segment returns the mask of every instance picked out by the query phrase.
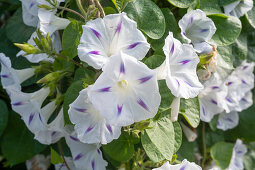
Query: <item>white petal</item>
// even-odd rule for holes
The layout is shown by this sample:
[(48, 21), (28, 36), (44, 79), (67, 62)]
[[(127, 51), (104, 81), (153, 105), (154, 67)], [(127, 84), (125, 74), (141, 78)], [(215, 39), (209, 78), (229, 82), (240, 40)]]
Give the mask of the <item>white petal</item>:
[(203, 54), (207, 53), (208, 54), (212, 52), (213, 52), (212, 44), (211, 46), (210, 44), (206, 42), (201, 42), (203, 43), (194, 43), (193, 46), (194, 44), (194, 49), (199, 53)]
[(173, 39), (173, 34), (170, 32), (168, 36), (165, 40), (165, 44), (163, 48), (164, 52), (166, 56), (166, 67), (167, 73), (166, 82), (173, 95), (177, 97), (184, 98), (186, 99), (196, 97), (201, 90), (203, 89), (203, 85), (199, 82), (196, 72), (196, 68), (198, 63), (199, 63), (199, 59), (192, 46), (184, 44), (184, 45), (178, 40), (174, 38)]
[(108, 61), (110, 56), (115, 55), (121, 51), (134, 57), (140, 60), (144, 58), (150, 47), (141, 31), (138, 30), (136, 23), (127, 17), (125, 13), (115, 14), (108, 15), (102, 19), (100, 18), (88, 22), (83, 28), (83, 33), (80, 41), (80, 45), (78, 47), (78, 55), (81, 60), (86, 62), (90, 65), (96, 69), (101, 69)]
[(219, 129), (221, 129), (225, 131), (229, 129), (232, 129), (238, 125), (239, 120), (239, 116), (237, 112), (235, 111), (228, 113), (224, 112), (219, 115), (217, 127)]
[(22, 3), (22, 13), (23, 21), (26, 25), (36, 27), (38, 23), (38, 5), (39, 5), (37, 1), (35, 0), (20, 0)]
[(185, 135), (188, 141), (191, 142), (195, 141), (197, 137), (197, 134), (191, 130), (191, 129), (181, 122), (180, 123), (180, 124)]
[(160, 96), (158, 88), (157, 79), (155, 71), (151, 70), (143, 63), (134, 58), (123, 53), (113, 56), (112, 56), (108, 64), (103, 68), (103, 72), (92, 87), (89, 97), (94, 106), (99, 110), (101, 115), (106, 118), (109, 122), (111, 124), (122, 126), (126, 126), (139, 121), (154, 117), (157, 112), (160, 102)]
[(191, 162), (191, 163), (185, 159), (184, 159), (181, 164), (171, 165), (170, 166), (169, 162), (164, 163), (164, 165), (163, 165), (159, 168), (155, 168), (152, 170), (185, 170), (183, 169), (188, 170), (202, 170), (202, 168), (194, 163), (195, 162)]
[(224, 5), (224, 10), (225, 14), (232, 16), (238, 17), (239, 18), (245, 14), (250, 10), (253, 8), (253, 0), (240, 0), (236, 1), (232, 3), (225, 6)]
[(238, 106), (234, 109), (239, 112), (240, 112), (244, 110), (245, 110), (251, 106), (252, 106), (253, 103), (252, 92), (250, 91), (246, 93), (244, 97), (240, 100)]
[(182, 36), (190, 42), (195, 43), (199, 43), (207, 41), (211, 39), (216, 30), (216, 28), (212, 20), (206, 16), (206, 14), (202, 11), (198, 9), (189, 12), (183, 16), (183, 18), (178, 22), (180, 29), (181, 27), (181, 32)]
[(246, 152), (247, 152), (247, 148), (246, 147), (242, 142), (240, 139), (237, 139), (236, 143), (233, 149), (231, 160), (228, 168), (226, 169), (229, 170), (243, 170), (244, 168), (243, 161), (243, 157)]
[(49, 35), (52, 35), (55, 31), (63, 29), (65, 29), (70, 22), (68, 19), (62, 18), (55, 16), (55, 12), (53, 12), (43, 9), (39, 9), (38, 13), (39, 21), (40, 19), (39, 25), (40, 31), (41, 31), (45, 34), (49, 33)]
[(172, 102), (170, 108), (171, 106), (171, 121), (174, 122), (178, 120), (178, 117), (180, 105), (180, 98), (179, 97), (175, 97), (173, 101)]
[(97, 145), (93, 144), (87, 144), (79, 142), (79, 141), (74, 133), (73, 133), (69, 136), (67, 136), (65, 137), (67, 145), (69, 146), (74, 162), (75, 167), (79, 169), (94, 170), (102, 170), (106, 169), (107, 163), (103, 158), (100, 150)]
[(68, 112), (69, 114), (70, 119), (73, 124), (75, 124), (75, 130), (80, 141), (84, 143), (92, 144), (93, 143), (99, 143), (106, 144), (119, 137), (121, 133), (121, 127), (115, 126), (110, 125), (100, 114), (98, 110), (93, 106), (88, 97), (88, 92), (91, 88), (91, 86), (87, 87), (89, 88), (80, 91), (80, 95), (78, 97), (70, 106), (70, 108)]

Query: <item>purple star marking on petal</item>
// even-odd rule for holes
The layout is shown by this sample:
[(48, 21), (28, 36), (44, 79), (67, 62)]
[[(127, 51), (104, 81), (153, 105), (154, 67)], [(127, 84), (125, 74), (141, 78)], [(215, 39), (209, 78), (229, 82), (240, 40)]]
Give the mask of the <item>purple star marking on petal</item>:
[(191, 61), (192, 60), (184, 60), (180, 62), (178, 63), (181, 63), (183, 65)]
[(180, 82), (176, 79), (175, 79), (178, 85), (179, 88), (180, 86)]
[(202, 105), (202, 110), (204, 117), (206, 114), (205, 109)]
[(35, 4), (35, 2), (32, 2), (29, 7), (30, 10)]
[(100, 154), (101, 153), (99, 148), (98, 150), (97, 148), (97, 153)]
[(142, 84), (146, 82), (152, 78), (154, 76), (150, 75), (139, 79), (141, 85)]
[(122, 22), (121, 20), (118, 24), (118, 25), (116, 29), (115, 34), (118, 33), (120, 33), (122, 26)]
[(215, 89), (219, 89), (219, 87), (217, 86), (213, 86), (210, 88), (214, 90)]
[(175, 53), (174, 52), (174, 48), (175, 48), (174, 44), (174, 40), (171, 48), (170, 53), (171, 54)]
[(83, 157), (83, 154), (81, 153), (79, 154), (76, 156), (75, 155), (74, 161), (76, 161)]
[(120, 115), (122, 111), (123, 105), (119, 106), (121, 105), (117, 105), (117, 115), (119, 116)]
[(224, 98), (230, 103), (232, 103), (232, 101), (227, 97)]
[(94, 170), (95, 168), (95, 163), (94, 159), (91, 163), (92, 169)]
[(56, 131), (53, 131), (51, 135), (52, 136), (54, 136), (56, 133)]
[(181, 167), (180, 170), (185, 170), (186, 166), (187, 165), (185, 165)]
[(211, 102), (212, 103), (216, 105), (217, 105), (217, 102), (213, 99), (210, 100)]
[(31, 113), (29, 117), (29, 121), (28, 124), (30, 125), (34, 117), (35, 113)]
[(99, 32), (92, 28), (89, 28), (96, 36), (99, 40), (101, 38), (101, 34)]
[(191, 17), (190, 20), (190, 24), (193, 23), (193, 17)]
[(139, 105), (145, 109), (145, 110), (149, 111), (148, 107), (144, 102), (143, 100), (139, 99), (137, 101)]
[(100, 52), (98, 51), (92, 51), (88, 52), (88, 54), (100, 55)]
[(71, 139), (77, 142), (79, 141), (78, 138), (74, 137), (75, 136), (70, 136), (70, 140)]
[(78, 108), (74, 107), (75, 110), (81, 112), (86, 112), (87, 110), (88, 109), (82, 108)]
[(120, 73), (125, 74), (125, 66), (123, 62), (121, 62), (120, 67)]
[(23, 104), (21, 101), (19, 102), (12, 103), (13, 106), (19, 106)]
[(107, 127), (107, 128), (110, 133), (113, 134), (112, 129), (112, 128), (109, 124), (105, 126)]
[(1, 77), (4, 78), (8, 78), (8, 75), (4, 74), (2, 74)]
[(242, 83), (247, 85), (247, 82), (246, 81), (242, 79)]
[(184, 82), (191, 87), (193, 87), (189, 82), (185, 81)]
[(246, 66), (244, 66), (243, 65), (242, 70), (244, 70), (248, 68), (247, 64)]
[(227, 118), (226, 120), (233, 123), (233, 120), (231, 118)]
[(94, 127), (93, 126), (89, 126), (85, 132), (86, 133), (90, 132)]
[(107, 87), (97, 90), (99, 92), (110, 92), (111, 87)]
[(135, 43), (134, 43), (128, 46), (128, 49), (132, 49), (136, 47), (137, 45), (141, 44), (141, 42), (137, 42)]
[(234, 83), (230, 81), (231, 82), (227, 82), (226, 85), (228, 86)]
[(201, 29), (200, 32), (206, 32), (210, 29)]
[(39, 118), (42, 123), (42, 121), (41, 114), (39, 112)]

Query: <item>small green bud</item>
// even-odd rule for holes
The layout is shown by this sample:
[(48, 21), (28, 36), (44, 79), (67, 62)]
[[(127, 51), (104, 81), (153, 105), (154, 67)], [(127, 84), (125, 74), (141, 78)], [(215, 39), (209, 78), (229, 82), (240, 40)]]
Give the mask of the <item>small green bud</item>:
[(22, 44), (16, 43), (13, 44), (16, 46), (27, 53), (28, 54), (38, 54), (42, 52), (37, 48), (32, 45), (31, 45), (27, 43)]
[(39, 8), (42, 8), (50, 11), (51, 10), (53, 9), (49, 6), (47, 5), (38, 5)]
[(54, 72), (47, 74), (47, 75), (38, 81), (37, 82), (38, 84), (41, 83), (47, 84), (48, 83), (54, 82), (58, 80), (61, 74), (60, 72)]

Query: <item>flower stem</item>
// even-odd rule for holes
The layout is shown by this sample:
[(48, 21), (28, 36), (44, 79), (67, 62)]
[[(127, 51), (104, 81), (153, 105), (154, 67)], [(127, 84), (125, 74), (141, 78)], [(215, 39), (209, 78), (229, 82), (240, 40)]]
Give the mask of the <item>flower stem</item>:
[(65, 167), (69, 170), (71, 170), (66, 161), (64, 157), (62, 146), (60, 141), (57, 142), (60, 153), (65, 165), (67, 166)]
[(201, 167), (202, 165), (202, 170), (204, 168), (206, 159), (206, 145), (205, 130), (205, 124), (206, 123), (202, 122), (202, 137), (203, 151), (203, 157)]
[(75, 14), (82, 18), (83, 20), (87, 20), (86, 19), (84, 16), (77, 12), (71, 9), (60, 6), (57, 7), (57, 8), (62, 10), (66, 10), (67, 11)]

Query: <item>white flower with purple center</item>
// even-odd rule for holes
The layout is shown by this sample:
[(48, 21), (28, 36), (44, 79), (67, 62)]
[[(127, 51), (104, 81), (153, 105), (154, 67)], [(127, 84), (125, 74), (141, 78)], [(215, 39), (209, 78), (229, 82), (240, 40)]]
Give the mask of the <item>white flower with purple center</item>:
[[(46, 125), (44, 130), (41, 130), (36, 133), (34, 138), (40, 142), (40, 143), (49, 145), (56, 142), (67, 134), (66, 130), (65, 132), (64, 124), (63, 109), (61, 109), (54, 120), (48, 124), (47, 123), (49, 119), (56, 107), (56, 105), (54, 109), (52, 108), (50, 109), (51, 106), (48, 106), (48, 108), (43, 108), (42, 111), (42, 115), (45, 121), (46, 121)], [(51, 102), (50, 104), (52, 105)]]
[(35, 74), (33, 68), (29, 68), (20, 70), (15, 70), (17, 69), (12, 68), (11, 62), (9, 57), (7, 57), (2, 53), (0, 53), (1, 72), (1, 74), (0, 72), (1, 80), (1, 81), (3, 88), (7, 88), (8, 86), (12, 86), (19, 90), (21, 89), (21, 83), (33, 76)]
[(245, 14), (253, 8), (253, 0), (237, 0), (232, 3), (228, 4), (229, 5), (224, 6), (224, 13), (230, 16), (234, 16), (239, 18)]
[(235, 111), (233, 111), (229, 113), (224, 112), (220, 114), (219, 115), (217, 126), (217, 128), (225, 131), (229, 129), (232, 129), (238, 125), (239, 120), (239, 116), (237, 112)]
[(100, 150), (98, 145), (94, 144), (89, 144), (81, 143), (77, 137), (75, 133), (70, 134), (72, 135), (68, 135), (65, 137), (67, 145), (69, 146), (73, 158), (73, 162), (75, 166), (77, 169), (96, 170), (102, 170), (106, 169), (107, 163), (103, 158), (102, 156), (102, 152)]
[[(29, 61), (32, 63), (39, 63), (41, 61), (48, 61), (53, 63), (54, 61), (54, 59), (46, 54), (47, 53), (33, 54), (26, 55), (26, 52), (22, 51), (21, 51), (15, 56), (23, 56)], [(56, 50), (57, 53), (61, 51), (62, 49), (62, 47), (59, 33), (57, 32), (55, 32), (55, 33), (51, 35), (52, 45), (53, 43), (53, 49)], [(35, 31), (31, 36), (27, 43), (36, 47), (36, 45), (33, 39), (34, 38), (38, 37)]]
[(83, 32), (78, 49), (78, 55), (81, 60), (87, 62), (88, 64), (96, 69), (101, 69), (108, 61), (110, 57), (117, 54), (121, 51), (126, 54), (130, 55), (138, 59), (138, 60), (142, 60), (149, 50), (150, 46), (141, 31), (137, 29), (137, 25), (135, 21), (132, 20), (127, 17), (126, 13), (122, 13), (120, 14), (114, 14), (108, 15), (102, 19), (98, 18), (92, 21), (87, 22), (87, 24), (83, 26)]
[(65, 29), (70, 22), (68, 19), (62, 18), (55, 16), (55, 12), (49, 11), (44, 9), (40, 9), (38, 10), (39, 24), (39, 28), (41, 32), (45, 34), (49, 33), (49, 35), (52, 35), (55, 31)]
[(91, 102), (88, 97), (88, 91), (92, 88), (90, 85), (89, 87), (81, 91), (78, 97), (70, 106), (70, 108), (68, 112), (69, 114), (70, 119), (73, 124), (75, 124), (75, 130), (80, 141), (84, 143), (88, 143), (90, 144), (95, 143), (99, 143), (106, 144), (119, 137), (121, 133), (121, 127), (117, 126), (113, 126), (106, 121), (100, 114), (98, 110), (95, 108)]
[(111, 124), (118, 126), (126, 126), (139, 121), (148, 119), (154, 117), (158, 110), (161, 99), (159, 92), (157, 81), (156, 72), (150, 69), (143, 63), (139, 61), (135, 58), (123, 53), (122, 53), (112, 56), (108, 64), (103, 68), (103, 72), (100, 76), (96, 81), (89, 92), (89, 97), (92, 103), (99, 111), (102, 116)]
[(243, 161), (243, 157), (247, 151), (247, 149), (245, 145), (244, 145), (240, 139), (237, 139), (236, 143), (233, 149), (231, 160), (229, 165), (227, 169), (228, 170), (243, 170), (244, 168)]
[(213, 21), (209, 18), (208, 18), (204, 12), (198, 9), (189, 12), (183, 16), (184, 17), (180, 20), (178, 24), (181, 29), (181, 33), (184, 38), (184, 39), (188, 40), (188, 42), (193, 44), (195, 49), (200, 53), (206, 49), (210, 49), (212, 47), (211, 46), (208, 42), (216, 31), (216, 28)]
[(171, 165), (170, 166), (169, 162), (164, 163), (161, 167), (157, 168), (152, 169), (154, 170), (202, 170), (202, 168), (194, 163), (195, 162), (190, 162), (185, 159), (184, 159), (181, 164)]

